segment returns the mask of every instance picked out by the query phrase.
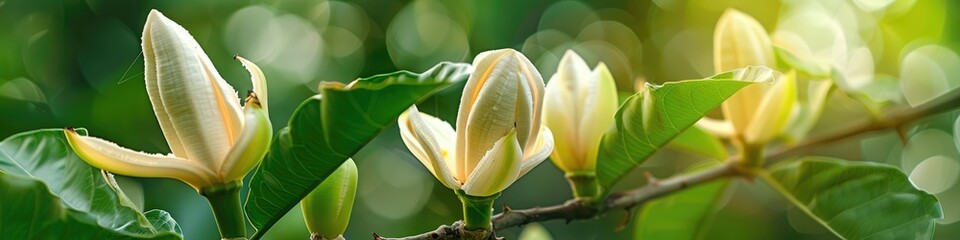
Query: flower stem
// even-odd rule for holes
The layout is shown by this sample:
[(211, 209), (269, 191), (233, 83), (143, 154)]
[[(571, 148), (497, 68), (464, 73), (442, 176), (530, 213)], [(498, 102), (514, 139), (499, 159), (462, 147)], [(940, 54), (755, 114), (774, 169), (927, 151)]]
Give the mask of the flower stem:
[(743, 169), (740, 170), (751, 170), (762, 167), (764, 163), (765, 148), (765, 144), (747, 144), (741, 143), (736, 145), (739, 149), (741, 155), (739, 167)]
[(213, 211), (219, 230), (222, 239), (246, 239), (246, 225), (240, 201), (239, 193), (242, 182), (236, 181), (234, 182), (206, 187), (201, 190), (201, 195), (206, 197)]
[(565, 174), (565, 176), (569, 183), (571, 187), (574, 197), (578, 198), (586, 198), (597, 199), (601, 193), (601, 188), (594, 172), (572, 172)]
[(464, 223), (464, 239), (485, 239), (491, 231), (492, 226), (491, 221), (494, 201), (499, 197), (500, 193), (497, 193), (493, 195), (480, 197), (467, 195), (463, 190), (456, 190), (456, 192), (463, 205)]

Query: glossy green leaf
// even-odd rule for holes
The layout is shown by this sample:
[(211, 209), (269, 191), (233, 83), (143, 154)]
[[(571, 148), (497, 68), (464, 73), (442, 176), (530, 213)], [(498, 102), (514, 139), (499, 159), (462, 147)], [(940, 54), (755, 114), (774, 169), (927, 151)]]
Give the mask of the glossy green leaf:
[[(181, 239), (179, 227), (169, 214), (161, 210), (152, 210), (144, 214), (140, 213), (115, 184), (113, 176), (89, 165), (75, 155), (67, 143), (62, 129), (49, 129), (26, 132), (12, 136), (0, 142), (0, 192), (6, 196), (0, 206), (0, 231), (4, 238), (15, 239)], [(80, 133), (86, 134), (81, 128)]]
[(635, 222), (635, 239), (672, 239), (676, 240), (693, 239), (710, 239), (703, 235), (707, 229), (710, 218), (720, 201), (725, 189), (729, 186), (730, 180), (724, 179), (690, 188), (652, 201), (646, 204)]
[[(605, 134), (601, 144), (597, 166), (597, 177), (605, 191), (625, 175), (640, 165), (655, 152), (691, 126), (739, 90), (754, 82), (735, 78), (737, 69), (716, 75), (707, 79), (670, 82), (660, 86), (648, 84), (645, 89), (629, 98), (616, 113), (615, 128)], [(773, 71), (764, 67), (750, 67), (747, 71)], [(755, 74), (741, 74), (745, 76), (755, 76)]]
[(287, 127), (279, 131), (272, 144), (271, 150), (257, 169), (249, 183), (250, 188), (245, 208), (248, 218), (258, 230), (253, 238), (258, 238), (347, 159), (356, 153), (386, 127), (394, 122), (399, 115), (414, 103), (421, 101), (434, 92), (453, 82), (466, 79), (473, 68), (469, 64), (451, 63), (442, 63), (421, 74), (403, 71), (356, 80), (347, 85), (332, 83), (322, 85), (319, 94), (302, 103), (291, 118)]
[(920, 190), (913, 186), (905, 174), (895, 167), (869, 162), (853, 162), (823, 157), (807, 157), (800, 160), (777, 166), (768, 172), (761, 175), (766, 181), (798, 207), (838, 236), (847, 239), (932, 239), (936, 220), (942, 217), (942, 211), (938, 200), (932, 195)]
[(687, 129), (675, 137), (670, 143), (670, 147), (697, 154), (717, 160), (723, 161), (727, 159), (729, 155), (725, 147), (719, 138), (706, 132), (699, 128), (693, 127)]

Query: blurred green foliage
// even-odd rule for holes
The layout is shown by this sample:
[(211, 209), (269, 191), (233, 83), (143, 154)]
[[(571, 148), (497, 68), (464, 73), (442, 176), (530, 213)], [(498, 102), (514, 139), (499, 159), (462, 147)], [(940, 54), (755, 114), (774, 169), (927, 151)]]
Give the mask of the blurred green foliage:
[[(938, 44), (954, 51), (960, 48), (960, 2), (944, 0), (854, 0), (812, 1), (714, 0), (484, 1), (451, 1), (429, 0), (401, 1), (310, 1), (306, 0), (212, 1), (0, 0), (0, 129), (0, 138), (37, 128), (84, 127), (92, 134), (131, 148), (162, 153), (169, 152), (149, 104), (143, 82), (140, 35), (147, 11), (157, 8), (192, 32), (225, 79), (239, 91), (250, 89), (247, 72), (231, 57), (240, 53), (265, 69), (271, 90), (271, 118), (277, 128), (284, 126), (297, 104), (315, 93), (319, 81), (343, 81), (402, 69), (420, 72), (440, 61), (470, 61), (473, 55), (484, 50), (510, 47), (523, 51), (538, 67), (546, 80), (552, 75), (564, 50), (574, 48), (592, 65), (601, 60), (609, 66), (621, 91), (632, 92), (638, 83), (700, 78), (712, 75), (712, 34), (715, 21), (726, 8), (736, 8), (758, 19), (770, 33), (791, 24), (786, 19), (813, 1), (839, 21), (849, 44), (870, 48), (875, 77), (900, 77), (901, 58), (924, 44)], [(427, 231), (460, 218), (460, 203), (452, 192), (437, 183), (400, 143), (398, 130), (392, 126), (355, 157), (361, 174), (353, 217), (345, 237), (362, 239), (374, 232), (384, 236), (403, 236)], [(718, 239), (820, 239), (832, 236), (825, 229), (789, 205), (762, 183), (735, 182), (707, 230)], [(895, 133), (871, 135), (822, 148), (820, 154), (900, 165), (909, 174), (931, 155), (922, 147), (950, 137), (957, 113), (947, 113), (912, 126), (905, 132), (910, 141), (904, 147)], [(189, 187), (174, 180), (120, 178), (124, 188), (143, 209), (163, 208), (173, 214), (188, 239), (214, 239), (218, 234), (206, 202)], [(518, 209), (557, 204), (570, 198), (570, 191), (559, 170), (545, 162), (504, 192), (498, 203)], [(633, 234), (624, 222), (632, 212), (614, 212), (596, 220), (567, 225), (561, 221), (541, 223), (555, 239), (626, 239)], [(664, 178), (703, 159), (693, 154), (664, 150), (627, 178), (615, 190), (643, 184), (642, 170)], [(822, 119), (811, 135), (843, 128), (850, 118), (868, 118), (867, 111), (843, 94), (833, 94)], [(938, 228), (936, 239), (953, 239), (960, 235), (960, 187), (953, 182), (939, 183), (946, 218)], [(457, 85), (420, 105), (422, 109), (453, 123), (460, 94)], [(296, 207), (266, 236), (270, 239), (304, 239), (308, 234)], [(956, 165), (960, 155), (951, 143), (933, 147)], [(511, 239), (520, 235), (521, 227), (497, 233)]]

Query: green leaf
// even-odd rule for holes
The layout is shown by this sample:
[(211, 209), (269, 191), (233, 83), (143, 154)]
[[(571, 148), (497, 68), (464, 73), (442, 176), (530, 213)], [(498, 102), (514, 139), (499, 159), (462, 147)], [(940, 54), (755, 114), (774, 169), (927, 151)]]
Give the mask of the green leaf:
[(700, 129), (700, 128), (693, 127), (687, 129), (678, 135), (671, 141), (669, 146), (674, 148), (708, 157), (713, 159), (722, 161), (726, 160), (729, 156), (728, 152), (720, 139)]
[(169, 213), (163, 210), (155, 209), (147, 211), (143, 214), (151, 224), (159, 231), (170, 232), (174, 232), (178, 234), (182, 235), (182, 230), (175, 220)]
[(645, 205), (636, 222), (635, 233), (635, 239), (672, 239), (676, 240), (691, 239), (708, 239), (703, 235), (707, 229), (710, 216), (717, 207), (723, 194), (729, 185), (730, 180), (724, 179), (693, 187), (652, 201)]
[[(706, 79), (670, 82), (660, 86), (648, 84), (645, 89), (629, 98), (620, 108), (616, 114), (615, 128), (605, 134), (600, 148), (597, 166), (597, 176), (604, 191), (608, 191), (613, 184), (641, 164), (656, 151), (679, 135), (739, 90), (753, 82), (735, 78), (736, 71), (773, 71), (764, 67), (751, 67), (722, 73)], [(756, 76), (758, 72), (741, 74), (741, 76)]]
[(853, 162), (823, 157), (807, 157), (797, 161), (774, 167), (770, 172), (761, 174), (766, 181), (798, 207), (838, 236), (847, 239), (932, 239), (936, 220), (942, 217), (941, 205), (934, 196), (914, 187), (905, 174), (895, 167), (870, 162)]
[[(113, 176), (89, 165), (75, 155), (67, 143), (62, 129), (45, 129), (16, 134), (0, 142), (0, 192), (5, 196), (0, 206), (0, 231), (4, 238), (17, 239), (181, 239), (179, 227), (169, 214), (161, 210), (150, 210), (146, 216), (140, 213), (115, 184)], [(80, 134), (86, 134), (85, 130), (79, 129)]]
[(287, 127), (279, 131), (272, 144), (270, 151), (253, 175), (245, 208), (248, 218), (258, 230), (253, 238), (258, 238), (347, 159), (356, 153), (386, 127), (395, 122), (397, 117), (414, 103), (421, 101), (434, 92), (454, 82), (465, 79), (473, 69), (469, 64), (455, 63), (442, 63), (421, 74), (403, 71), (356, 80), (346, 85), (335, 83), (321, 85), (320, 93), (302, 103), (291, 118)]

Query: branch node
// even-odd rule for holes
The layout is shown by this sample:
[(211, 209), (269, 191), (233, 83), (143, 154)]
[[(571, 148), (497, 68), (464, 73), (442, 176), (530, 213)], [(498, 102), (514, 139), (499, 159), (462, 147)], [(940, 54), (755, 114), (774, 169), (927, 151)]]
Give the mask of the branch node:
[(644, 173), (644, 177), (645, 177), (648, 183), (647, 184), (651, 186), (655, 186), (658, 185), (659, 181), (659, 180), (648, 171), (645, 171)]

